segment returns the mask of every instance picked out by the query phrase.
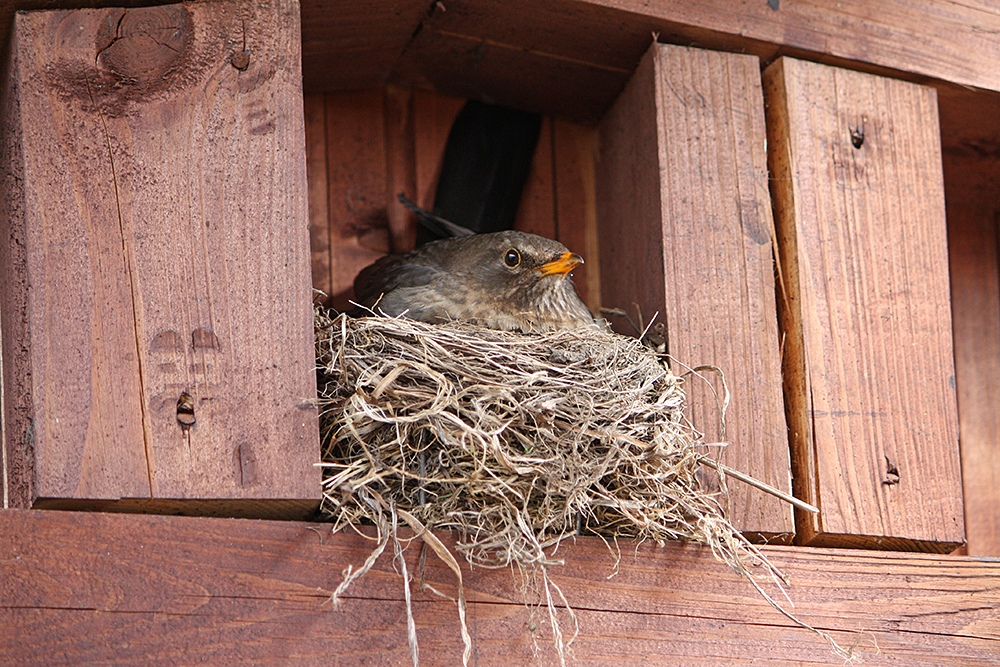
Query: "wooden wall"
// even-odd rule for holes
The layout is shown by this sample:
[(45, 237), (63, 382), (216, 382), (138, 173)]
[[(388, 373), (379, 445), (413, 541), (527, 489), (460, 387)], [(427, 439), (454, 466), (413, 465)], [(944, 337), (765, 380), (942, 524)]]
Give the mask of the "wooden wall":
[[(996, 379), (1000, 341), (997, 235), (1000, 183), (1000, 76), (997, 69), (999, 17), (989, 3), (817, 1), (733, 5), (721, 0), (680, 7), (625, 0), (566, 0), (548, 5), (526, 1), (458, 0), (443, 3), (366, 1), (332, 12), (326, 2), (302, 0), (305, 142), (313, 282), (342, 307), (355, 270), (386, 251), (406, 249), (412, 241), (413, 222), (394, 200), (404, 190), (428, 207), (450, 122), (465, 97), (488, 99), (545, 113), (543, 133), (518, 225), (557, 238), (589, 259), (575, 279), (590, 306), (630, 306), (602, 298), (601, 229), (600, 156), (609, 152), (610, 126), (601, 127), (656, 35), (663, 41), (740, 54), (729, 62), (757, 56), (762, 67), (785, 55), (929, 86), (937, 95), (950, 275), (941, 279), (940, 264), (914, 263), (912, 275), (937, 287), (931, 308), (941, 309), (942, 287), (950, 284), (968, 557), (807, 547), (767, 547), (764, 552), (789, 574), (797, 613), (861, 653), (866, 664), (992, 664), (1000, 652), (998, 570), (984, 555), (1000, 555)], [(32, 492), (7, 484), (0, 524), (0, 654), (24, 663), (73, 664), (85, 659), (154, 664), (268, 662), (294, 654), (304, 665), (338, 659), (395, 664), (407, 658), (399, 576), (385, 559), (336, 613), (322, 605), (348, 565), (362, 562), (370, 545), (359, 537), (326, 534), (323, 526), (303, 523), (10, 510)], [(605, 545), (584, 538), (560, 552), (567, 560), (560, 583), (584, 624), (575, 650), (578, 662), (744, 664), (750, 654), (763, 664), (842, 664), (818, 637), (788, 622), (703, 550), (681, 545), (631, 547), (613, 578)], [(555, 661), (507, 572), (467, 571), (477, 657), (483, 661)], [(15, 0), (0, 7), (0, 115), (4, 166), (24, 167), (26, 142), (9, 140), (25, 129), (11, 49), (27, 48), (9, 35), (15, 9), (168, 2)], [(23, 411), (32, 368), (15, 363), (18, 339), (9, 335), (10, 313), (24, 307), (29, 272), (9, 252), (19, 237), (5, 228), (2, 275), (3, 291), (4, 407)], [(892, 432), (869, 438), (863, 423), (857, 439), (833, 440), (838, 454), (866, 456), (863, 466), (833, 470), (814, 489), (850, 489), (849, 475), (867, 474), (860, 488), (874, 496), (896, 492), (875, 479)], [(424, 591), (416, 598), (424, 664), (458, 660), (453, 604)], [(4, 474), (25, 476), (33, 455), (34, 421), (3, 418)], [(874, 351), (908, 373), (942, 368), (942, 346)], [(936, 128), (932, 113), (911, 115), (900, 151), (867, 158), (870, 171)], [(946, 512), (934, 513), (932, 491), (913, 502), (927, 522), (956, 519), (954, 459), (950, 461)], [(721, 140), (703, 156), (722, 170), (735, 155), (757, 160), (761, 149)], [(221, 52), (206, 52), (204, 61), (231, 75), (231, 56), (245, 48), (233, 26)], [(949, 548), (962, 537), (953, 527), (930, 539), (890, 541), (893, 548)], [(935, 176), (922, 172), (898, 186), (941, 203)], [(902, 236), (938, 213), (927, 205), (892, 223), (890, 233)], [(652, 161), (659, 194), (695, 189), (695, 183), (661, 173)], [(924, 439), (909, 440), (899, 478), (909, 480), (909, 464), (923, 465)], [(674, 129), (709, 118), (692, 103), (675, 105)], [(862, 518), (894, 519), (907, 508), (876, 500)], [(24, 196), (0, 202), (0, 223), (24, 214)], [(428, 582), (452, 591), (450, 574), (430, 558)], [(185, 4), (196, 12), (252, 6), (221, 1)], [(19, 192), (21, 176), (8, 167), (0, 175), (3, 192)], [(952, 429), (954, 407), (945, 406), (928, 417)], [(705, 90), (733, 97), (737, 80), (726, 79)], [(837, 543), (876, 546), (885, 535), (859, 531), (865, 541)], [(253, 7), (288, 9), (292, 0), (264, 0)], [(223, 171), (230, 166), (223, 153), (209, 161)], [(664, 146), (656, 142), (643, 153), (657, 159)], [(867, 237), (893, 250), (877, 229)], [(940, 235), (920, 250), (942, 250)], [(937, 309), (935, 336), (948, 324)], [(837, 136), (848, 156), (851, 134)], [(118, 509), (169, 511), (139, 504)], [(778, 336), (779, 354), (788, 355), (787, 340)], [(834, 356), (853, 373), (852, 357)], [(664, 248), (662, 225), (652, 247)], [(301, 147), (280, 159), (301, 160)], [(747, 98), (732, 106), (751, 114)], [(417, 568), (415, 544), (407, 554)]]
[[(390, 87), (382, 89), (305, 95), (306, 130), (314, 288), (329, 295), (329, 303), (340, 310), (349, 307), (354, 277), (359, 270), (384, 254), (412, 249), (415, 238), (416, 219), (395, 198), (401, 192), (424, 208), (432, 209), (440, 165), (451, 124), (464, 103), (463, 99), (426, 91)], [(595, 312), (600, 305), (596, 282), (597, 260), (593, 165), (596, 133), (590, 128), (560, 119), (545, 117), (533, 163), (517, 218), (516, 229), (560, 240), (572, 250), (584, 256), (586, 263), (574, 272), (573, 280), (580, 294)]]

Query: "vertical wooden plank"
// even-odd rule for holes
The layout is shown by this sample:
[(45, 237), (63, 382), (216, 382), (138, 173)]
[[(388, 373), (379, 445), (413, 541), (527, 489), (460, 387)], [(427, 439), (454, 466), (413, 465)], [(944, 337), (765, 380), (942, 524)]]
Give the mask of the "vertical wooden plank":
[(574, 271), (572, 279), (581, 297), (593, 313), (598, 313), (601, 306), (600, 291), (600, 259), (598, 249), (595, 164), (597, 141), (596, 129), (557, 118), (553, 120), (553, 163), (555, 194), (556, 238), (569, 248), (584, 256), (586, 262)]
[(413, 94), (414, 118), (414, 137), (416, 168), (416, 201), (422, 207), (428, 210), (433, 209), (434, 199), (444, 151), (452, 124), (465, 103), (464, 99), (416, 89)]
[(525, 183), (515, 222), (514, 229), (550, 238), (556, 238), (555, 210), (553, 140), (552, 119), (546, 116), (542, 121), (537, 144), (528, 177)]
[(306, 147), (306, 161), (308, 185), (308, 200), (310, 227), (310, 247), (313, 288), (329, 295), (331, 291), (331, 265), (330, 230), (328, 204), (328, 188), (325, 101), (324, 95), (315, 93), (304, 95), (304, 112)]
[(0, 171), (0, 286), (0, 374), (0, 431), (3, 507), (29, 508), (34, 498), (34, 420), (31, 364), (32, 354), (28, 307), (27, 238), (29, 233), (25, 218), (25, 171), (21, 103), (22, 91), (17, 74), (17, 33), (12, 31), (8, 47), (2, 55), (0, 77), (0, 164), (5, 165)]
[(1000, 373), (1000, 277), (997, 254), (998, 242), (996, 222), (990, 212), (970, 210), (960, 204), (948, 205), (948, 245), (950, 257), (952, 307), (964, 495), (965, 523), (969, 555), (1000, 556), (1000, 445), (1000, 397), (995, 388)]
[(385, 133), (383, 92), (379, 90), (327, 94), (327, 126), (328, 204), (331, 250), (331, 305), (342, 310), (350, 307), (349, 301), (353, 296), (353, 280), (360, 270), (391, 250), (386, 198), (387, 188)]
[[(726, 433), (718, 427), (724, 389), (713, 375), (688, 380), (692, 420), (710, 442), (723, 439), (731, 444), (720, 453), (725, 463), (786, 491), (790, 489), (789, 460), (782, 400), (774, 294), (770, 202), (768, 197), (763, 106), (757, 58), (654, 44), (601, 127), (597, 201), (600, 225), (602, 302), (607, 306), (631, 309), (633, 301), (639, 305), (646, 320), (659, 311), (670, 355), (683, 364), (716, 366), (723, 371), (733, 400), (726, 414)], [(773, 540), (788, 541), (794, 529), (790, 507), (774, 498), (732, 482), (732, 520), (741, 530)]]
[[(298, 40), (299, 12), (295, 0), (273, 0), (235, 10), (225, 2), (125, 10), (87, 10), (18, 15), (16, 77), (21, 90), (25, 190), (24, 215), (33, 396), (37, 504), (85, 506), (89, 499), (132, 499), (153, 510), (206, 511), (218, 500), (238, 514), (304, 513), (315, 506), (319, 496), (318, 439), (315, 414), (303, 118)], [(194, 416), (178, 414), (178, 404), (188, 402)]]
[(765, 73), (769, 118), (769, 143), (785, 293), (781, 318), (785, 332), (786, 398), (789, 408), (797, 493), (823, 510), (819, 516), (800, 516), (799, 531), (805, 543), (949, 551), (963, 541), (962, 500), (947, 269), (947, 246), (936, 97), (931, 88), (785, 58), (771, 65)]
[(416, 245), (416, 216), (397, 201), (397, 193), (407, 193), (411, 198), (416, 187), (416, 167), (412, 91), (396, 86), (388, 86), (384, 91), (386, 166), (387, 190), (385, 194), (391, 248), (394, 253), (408, 252)]
[(1000, 395), (996, 390), (1000, 369), (1000, 281), (998, 255), (1000, 212), (1000, 157), (994, 149), (1000, 133), (1000, 95), (974, 90), (947, 88), (938, 90), (949, 251), (953, 323), (967, 553), (980, 556), (1000, 556)]

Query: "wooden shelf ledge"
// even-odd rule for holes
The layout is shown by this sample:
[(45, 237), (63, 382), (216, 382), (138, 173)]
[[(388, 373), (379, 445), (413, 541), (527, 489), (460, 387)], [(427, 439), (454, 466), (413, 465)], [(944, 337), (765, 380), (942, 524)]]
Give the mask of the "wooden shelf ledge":
[[(348, 565), (360, 566), (373, 544), (357, 534), (329, 535), (329, 525), (275, 521), (19, 510), (0, 512), (0, 652), (13, 664), (90, 664), (114, 659), (116, 664), (271, 664), (294, 657), (296, 664), (408, 664), (402, 584), (388, 553), (353, 587), (339, 611), (325, 603)], [(800, 629), (767, 605), (747, 583), (697, 545), (624, 545), (619, 574), (611, 578), (613, 559), (601, 540), (585, 538), (559, 549), (566, 564), (552, 573), (579, 617), (581, 632), (574, 645), (574, 664), (707, 664), (787, 664), (839, 665), (843, 663), (816, 634)], [(856, 645), (866, 665), (987, 665), (1000, 653), (1000, 559), (791, 547), (765, 547), (766, 555), (789, 576), (795, 612), (802, 620), (830, 633), (844, 646)], [(524, 606), (520, 584), (509, 570), (464, 571), (476, 664), (558, 664), (548, 639), (546, 615)], [(426, 591), (414, 591), (414, 611), (423, 665), (460, 664), (461, 648), (455, 605)], [(454, 575), (432, 555), (426, 559), (425, 580), (442, 592), (454, 594)], [(411, 573), (417, 571), (420, 549), (414, 542), (406, 552)], [(530, 624), (536, 624), (538, 654), (534, 657)]]

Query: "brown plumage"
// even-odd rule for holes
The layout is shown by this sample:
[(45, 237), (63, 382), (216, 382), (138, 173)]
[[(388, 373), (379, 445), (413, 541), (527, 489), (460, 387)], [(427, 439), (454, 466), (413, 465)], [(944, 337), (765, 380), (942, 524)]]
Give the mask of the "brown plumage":
[(568, 274), (584, 260), (555, 241), (516, 230), (434, 241), (402, 255), (384, 257), (361, 271), (354, 281), (356, 303), (376, 312), (428, 322), (466, 321), (501, 330), (537, 331), (594, 326), (593, 317), (575, 291)]

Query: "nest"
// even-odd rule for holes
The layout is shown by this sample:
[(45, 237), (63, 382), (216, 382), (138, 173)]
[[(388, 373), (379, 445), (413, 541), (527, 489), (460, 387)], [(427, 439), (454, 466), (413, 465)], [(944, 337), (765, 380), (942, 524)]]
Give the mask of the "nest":
[[(393, 536), (398, 556), (400, 548), (395, 528), (401, 518), (462, 576), (452, 556), (429, 530), (454, 530), (456, 551), (471, 564), (487, 567), (517, 567), (541, 573), (554, 638), (561, 660), (573, 637), (565, 641), (553, 611), (554, 599), (576, 620), (548, 573), (561, 540), (580, 534), (599, 535), (611, 546), (622, 538), (657, 541), (684, 540), (708, 545), (718, 558), (746, 576), (766, 596), (747, 568), (760, 563), (775, 582), (781, 577), (726, 519), (721, 497), (701, 487), (699, 471), (709, 460), (705, 443), (684, 417), (684, 380), (672, 373), (664, 358), (634, 339), (594, 328), (531, 334), (496, 331), (469, 324), (432, 325), (400, 318), (330, 316), (316, 312), (324, 475), (324, 513), (339, 527), (372, 524), (378, 527), (378, 546), (361, 570), (349, 570), (334, 598), (373, 564)], [(464, 603), (459, 585), (459, 612), (464, 624)], [(411, 619), (411, 646), (416, 661), (416, 640)]]

